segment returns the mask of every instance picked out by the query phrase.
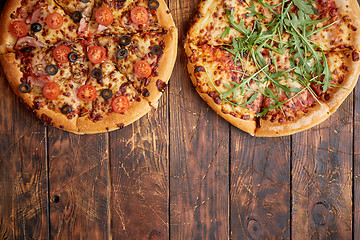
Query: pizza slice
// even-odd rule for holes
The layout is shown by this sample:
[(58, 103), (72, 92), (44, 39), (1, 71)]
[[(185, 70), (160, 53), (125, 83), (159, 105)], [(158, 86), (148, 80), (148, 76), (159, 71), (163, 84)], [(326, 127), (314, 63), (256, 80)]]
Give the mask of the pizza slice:
[(312, 127), (322, 122), (330, 116), (330, 110), (326, 103), (318, 100), (312, 89), (290, 79), (280, 81), (283, 87), (279, 87), (277, 84), (271, 83), (265, 89), (263, 93), (264, 97), (261, 108), (261, 112), (257, 115), (259, 118), (255, 136), (264, 137), (262, 136), (271, 137), (289, 135)]
[[(186, 41), (193, 44), (200, 45), (207, 44), (216, 46), (221, 45), (231, 45), (234, 38), (247, 38), (247, 35), (254, 31), (265, 31), (269, 30), (265, 28), (259, 29), (260, 25), (256, 23), (257, 19), (259, 23), (266, 24), (271, 24), (276, 13), (280, 12), (281, 6), (281, 1), (252, 1), (248, 0), (244, 1), (228, 0), (216, 0), (214, 1), (202, 1), (200, 2), (198, 11), (196, 12), (192, 21), (190, 29), (187, 35)], [(286, 35), (285, 31), (283, 34)]]
[(356, 84), (356, 81), (352, 81), (359, 76), (360, 70), (360, 61), (359, 55), (355, 56), (353, 51), (345, 51), (343, 52), (329, 52), (325, 53), (330, 72), (331, 72), (331, 78), (329, 78), (327, 85), (324, 85), (324, 76), (320, 77), (319, 81), (313, 82), (311, 86), (314, 91), (320, 99), (328, 105), (331, 113), (335, 112), (340, 105), (352, 91)]
[(54, 44), (65, 39), (70, 40), (77, 38), (77, 26), (71, 18), (52, 0), (41, 0), (37, 1), (31, 1), (28, 5), (24, 6), (21, 1), (8, 1), (2, 13), (2, 20), (0, 23), (0, 27), (5, 31), (0, 37), (1, 53), (12, 52), (20, 50), (26, 51), (30, 48), (41, 47)]
[(88, 37), (89, 35), (89, 28), (90, 20), (92, 16), (92, 12), (96, 1), (94, 0), (54, 0), (56, 4), (58, 4), (73, 21), (77, 26), (77, 33), (79, 37)]
[(96, 35), (104, 31), (115, 35), (123, 33), (136, 33), (141, 32), (156, 31), (162, 28), (164, 29), (168, 29), (175, 26), (175, 25), (169, 10), (164, 0), (145, 0), (133, 1), (111, 0), (106, 1), (99, 1), (95, 4), (95, 8), (93, 11), (93, 16), (90, 27), (91, 29), (91, 33)]
[(175, 63), (174, 51), (176, 51), (177, 43), (177, 31), (173, 27), (168, 30), (165, 30), (154, 32), (121, 35), (115, 38), (105, 36), (103, 37), (95, 38), (101, 48), (106, 49), (108, 59), (114, 62), (118, 70), (126, 76), (129, 80), (142, 95), (153, 107), (157, 106), (158, 101), (166, 87), (171, 74), (172, 69)]
[(151, 110), (151, 108), (147, 101), (141, 98), (140, 95), (124, 75), (119, 72), (111, 61), (103, 61), (103, 62), (91, 65), (89, 79), (82, 85), (77, 88), (79, 100), (79, 117), (77, 121), (78, 130), (83, 133), (97, 133), (122, 128), (127, 125), (138, 119)]
[(254, 62), (248, 61), (246, 57), (235, 62), (232, 54), (222, 48), (208, 45), (203, 45), (199, 46), (188, 44), (185, 48), (187, 55), (187, 63), (191, 79), (197, 91), (200, 95), (208, 104), (212, 108), (222, 117), (237, 127), (253, 135), (255, 134), (257, 114), (261, 112), (261, 106), (263, 98), (262, 90), (267, 84), (260, 76)]
[(318, 14), (309, 15), (312, 19), (317, 20), (322, 19), (316, 26), (314, 30), (315, 34), (311, 35), (311, 40), (318, 45), (325, 51), (345, 51), (343, 50), (359, 51), (360, 41), (360, 37), (358, 33), (360, 26), (360, 22), (358, 17), (360, 14), (360, 10), (356, 1), (346, 1), (334, 0), (324, 1), (316, 0), (315, 4)]
[(77, 98), (69, 66), (65, 64), (58, 64), (52, 57), (51, 52), (41, 51), (37, 49), (29, 53), (9, 53), (1, 56), (1, 62), (4, 67), (4, 71), (7, 76), (13, 76), (8, 79), (11, 86), (15, 92), (35, 115), (36, 114), (43, 122), (49, 125), (53, 125), (59, 128), (74, 132), (77, 131), (76, 121), (77, 117)]

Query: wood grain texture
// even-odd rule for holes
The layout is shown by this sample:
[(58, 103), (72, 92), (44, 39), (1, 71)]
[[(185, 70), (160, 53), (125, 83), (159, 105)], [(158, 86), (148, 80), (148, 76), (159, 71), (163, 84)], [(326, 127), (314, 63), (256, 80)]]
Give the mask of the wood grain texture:
[(169, 239), (168, 198), (168, 119), (167, 90), (160, 100), (158, 108), (153, 110), (138, 121), (123, 129), (110, 133), (110, 139), (111, 179), (112, 183), (111, 194), (111, 203), (112, 229), (113, 239)]
[(50, 234), (52, 239), (105, 239), (109, 238), (109, 208), (108, 204), (109, 196), (108, 188), (109, 184), (108, 175), (108, 133), (102, 134), (80, 136), (54, 128), (49, 128), (48, 138), (49, 166), (50, 204)]
[[(170, 157), (171, 161), (170, 168), (170, 209), (171, 223), (170, 230), (172, 239), (227, 239), (229, 235), (228, 193), (229, 163), (229, 124), (208, 107), (196, 92), (192, 85), (186, 69), (186, 60), (183, 45), (179, 44), (177, 63), (174, 70), (174, 79), (170, 83)], [(195, 11), (198, 2), (178, 0), (169, 2), (177, 25), (179, 29), (180, 41), (183, 41), (191, 19)]]
[(354, 232), (353, 239), (360, 239), (360, 87), (359, 82), (360, 84), (360, 78), (354, 92), (354, 150), (353, 148), (354, 153), (353, 158), (354, 160), (353, 165), (354, 173), (353, 181), (354, 179), (353, 186), (353, 201), (354, 205), (353, 226), (354, 227), (353, 232)]
[(290, 157), (291, 153), (290, 144), (290, 137), (274, 138), (255, 138), (233, 127), (231, 129), (231, 184), (230, 188), (231, 210), (231, 230), (233, 239), (289, 239), (290, 237), (290, 173)]
[(324, 123), (310, 130), (293, 136), (292, 179), (292, 193), (293, 197), (292, 216), (292, 235), (293, 239), (307, 238), (316, 239), (352, 239), (352, 163), (353, 141), (352, 133), (353, 123), (353, 110), (352, 108), (353, 98), (351, 94), (337, 111)]
[(45, 135), (45, 128), (20, 102), (8, 84), (1, 67), (0, 72), (0, 112), (0, 176), (0, 239), (45, 239), (48, 237), (47, 196), (47, 186), (46, 163), (45, 146), (46, 142)]
[(115, 239), (147, 239), (151, 237), (161, 239), (167, 239), (169, 234), (168, 229), (168, 124), (167, 119), (168, 109), (166, 105), (167, 95), (165, 93), (161, 100), (158, 109), (152, 111), (140, 120), (124, 129), (110, 133), (111, 145), (111, 171), (112, 187), (111, 198), (113, 237)]

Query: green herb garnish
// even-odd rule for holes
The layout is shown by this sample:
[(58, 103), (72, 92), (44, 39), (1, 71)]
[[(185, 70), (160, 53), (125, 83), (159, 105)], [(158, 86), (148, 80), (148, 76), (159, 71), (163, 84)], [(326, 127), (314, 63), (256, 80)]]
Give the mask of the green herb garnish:
[[(309, 15), (314, 14), (318, 14), (311, 0), (283, 0), (280, 4), (274, 5), (269, 5), (261, 0), (257, 0), (258, 3), (269, 10), (272, 17), (271, 19), (258, 11), (253, 1), (247, 9), (249, 12), (246, 16), (251, 16), (255, 19), (252, 26), (247, 26), (242, 18), (239, 23), (235, 23), (235, 15), (233, 10), (228, 10), (226, 14), (230, 26), (226, 27), (222, 35), (222, 39), (229, 35), (231, 27), (242, 34), (240, 38), (232, 38), (232, 43), (223, 47), (233, 55), (235, 64), (240, 66), (243, 70), (247, 68), (247, 63), (251, 61), (255, 63), (257, 70), (253, 75), (249, 76), (244, 73), (243, 78), (241, 83), (229, 82), (232, 84), (223, 84), (228, 90), (224, 92), (220, 92), (215, 88), (218, 92), (222, 100), (231, 104), (233, 108), (238, 105), (245, 108), (254, 101), (259, 94), (272, 99), (273, 103), (269, 108), (263, 108), (257, 117), (265, 116), (267, 112), (273, 109), (280, 109), (282, 112), (282, 105), (299, 94), (307, 88), (316, 99), (316, 95), (310, 86), (311, 83), (316, 84), (321, 84), (323, 92), (326, 92), (331, 85), (332, 78), (325, 54), (320, 46), (311, 41), (311, 36), (334, 24), (332, 23), (318, 29), (317, 24), (329, 19), (312, 20)], [(279, 71), (277, 63), (276, 56), (288, 54), (289, 56), (290, 69), (283, 71)], [(241, 104), (240, 101), (235, 101), (239, 90), (241, 94), (246, 94), (251, 97)], [(289, 98), (285, 101), (280, 101), (275, 92), (283, 91)], [(299, 84), (302, 88), (292, 87), (284, 80), (290, 80)], [(250, 80), (255, 81), (259, 89), (255, 90), (250, 88)], [(274, 86), (274, 91), (264, 85), (266, 81)], [(297, 9), (296, 13), (290, 11), (295, 6)], [(275, 68), (275, 73), (269, 69)]]

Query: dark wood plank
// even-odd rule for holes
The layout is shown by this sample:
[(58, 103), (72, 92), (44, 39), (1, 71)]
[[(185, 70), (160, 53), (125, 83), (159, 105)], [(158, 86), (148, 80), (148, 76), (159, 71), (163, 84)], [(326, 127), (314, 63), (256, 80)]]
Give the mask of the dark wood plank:
[[(183, 45), (179, 44), (178, 57), (170, 87), (170, 160), (170, 230), (172, 239), (227, 239), (229, 235), (228, 193), (229, 165), (229, 124), (208, 107), (196, 92), (192, 85), (186, 69), (186, 63)], [(170, 4), (175, 21), (179, 29), (180, 43), (182, 43), (189, 25), (189, 21), (196, 9), (198, 1), (182, 0), (173, 0)]]
[(15, 95), (4, 77), (2, 67), (0, 70), (0, 112), (0, 176), (0, 239), (46, 239), (48, 236), (48, 219), (47, 214), (48, 210), (47, 203), (48, 199), (46, 165), (45, 144), (46, 146), (45, 128), (36, 117), (31, 116), (30, 111), (28, 111)]
[(360, 146), (360, 90), (360, 78), (354, 92), (354, 147), (353, 151), (354, 153), (353, 164), (354, 172), (353, 181), (354, 179), (353, 186), (353, 190), (354, 196), (353, 194), (354, 213), (353, 224), (354, 230), (353, 228), (354, 234), (353, 239), (360, 239)]
[(290, 234), (290, 158), (291, 150), (290, 137), (274, 138), (255, 138), (233, 127), (231, 129), (231, 184), (230, 188), (231, 208), (231, 230), (233, 239), (290, 239)]
[(111, 199), (112, 231), (114, 239), (168, 239), (169, 235), (168, 210), (168, 121), (167, 93), (166, 91), (160, 100), (158, 108), (153, 110), (145, 116), (131, 125), (110, 134), (110, 142), (111, 150), (110, 154), (111, 164), (111, 178), (112, 182), (111, 195)]
[(352, 94), (331, 117), (324, 123), (310, 130), (293, 136), (293, 159), (292, 164), (293, 168), (292, 185), (293, 204), (292, 209), (292, 237), (295, 239), (352, 239), (352, 164), (353, 142), (353, 99)]
[(83, 136), (73, 134), (55, 128), (49, 127), (49, 165), (50, 203), (50, 233), (52, 239), (104, 239), (109, 238), (109, 194), (108, 186), (109, 182), (108, 177), (108, 134), (85, 135)]

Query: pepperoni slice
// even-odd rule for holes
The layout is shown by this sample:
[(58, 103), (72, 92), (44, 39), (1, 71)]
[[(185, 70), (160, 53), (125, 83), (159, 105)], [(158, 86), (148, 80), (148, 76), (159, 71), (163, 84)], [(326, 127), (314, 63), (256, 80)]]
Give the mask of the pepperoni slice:
[(141, 61), (136, 62), (134, 66), (134, 70), (136, 74), (140, 77), (144, 77), (147, 78), (151, 75), (152, 71), (152, 69), (150, 65), (147, 61), (143, 60), (139, 60)]
[(130, 16), (133, 23), (141, 25), (141, 24), (145, 24), (148, 20), (149, 19), (148, 12), (146, 8), (141, 6), (135, 6), (131, 11)]
[(63, 17), (58, 13), (52, 13), (48, 15), (46, 19), (46, 24), (52, 29), (57, 29), (61, 27), (63, 23)]
[(13, 21), (10, 25), (10, 31), (12, 35), (18, 38), (21, 38), (26, 36), (28, 31), (28, 28), (26, 23), (22, 21)]
[(111, 11), (111, 10), (106, 7), (100, 7), (95, 13), (95, 18), (98, 23), (105, 26), (110, 25), (113, 21), (113, 15)]
[(97, 95), (95, 86), (89, 85), (84, 85), (82, 86), (81, 86), (78, 92), (78, 96), (81, 100), (86, 101), (91, 101), (95, 99)]
[(113, 111), (117, 113), (124, 114), (126, 111), (130, 106), (130, 105), (129, 101), (127, 97), (123, 95), (117, 97), (112, 100), (112, 107)]
[(69, 61), (68, 56), (70, 54), (71, 50), (68, 46), (62, 45), (60, 45), (53, 50), (53, 54), (56, 61), (60, 63), (67, 63)]
[(50, 82), (46, 84), (43, 89), (43, 94), (45, 97), (46, 98), (50, 100), (54, 100), (57, 99), (60, 94), (60, 87), (57, 83), (53, 82)]
[(92, 46), (88, 51), (88, 57), (91, 62), (95, 64), (97, 64), (103, 61), (106, 57), (106, 51), (103, 47), (99, 46)]

